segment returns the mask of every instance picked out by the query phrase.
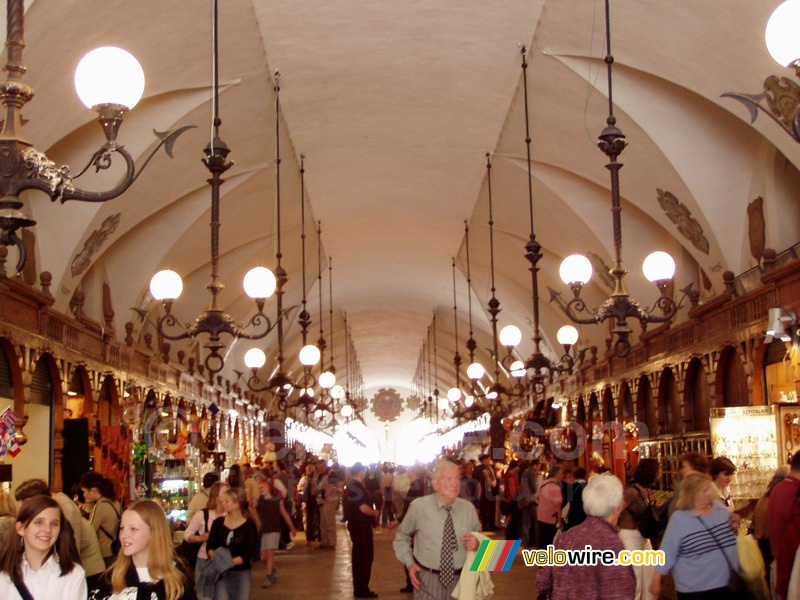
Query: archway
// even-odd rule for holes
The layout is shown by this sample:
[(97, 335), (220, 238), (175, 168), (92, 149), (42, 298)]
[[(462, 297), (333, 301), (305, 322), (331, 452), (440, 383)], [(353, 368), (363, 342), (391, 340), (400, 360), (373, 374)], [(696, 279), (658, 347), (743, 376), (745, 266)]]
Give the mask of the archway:
[(729, 407), (750, 405), (750, 399), (745, 371), (740, 356), (733, 347), (727, 346), (721, 353), (718, 364), (715, 385), (716, 398), (715, 405)]
[(681, 433), (681, 416), (677, 398), (676, 383), (673, 371), (670, 367), (665, 367), (662, 371), (659, 379), (658, 400), (659, 413), (658, 418), (660, 433)]
[(637, 396), (637, 407), (641, 408), (641, 413), (637, 415), (644, 424), (646, 431), (640, 428), (639, 435), (640, 439), (647, 439), (654, 436), (658, 433), (656, 417), (656, 408), (652, 396), (652, 388), (649, 378), (645, 375), (641, 375), (639, 382)]
[(704, 366), (699, 358), (694, 357), (690, 361), (687, 367), (684, 388), (684, 422), (688, 431), (708, 431), (710, 426), (709, 415), (708, 388)]
[(77, 366), (73, 371), (69, 384), (64, 409), (64, 418), (62, 436), (65, 447), (70, 450), (62, 456), (62, 487), (68, 495), (84, 473), (90, 470), (90, 452), (89, 439), (90, 423), (89, 418), (92, 413), (92, 397), (89, 376), (84, 366)]

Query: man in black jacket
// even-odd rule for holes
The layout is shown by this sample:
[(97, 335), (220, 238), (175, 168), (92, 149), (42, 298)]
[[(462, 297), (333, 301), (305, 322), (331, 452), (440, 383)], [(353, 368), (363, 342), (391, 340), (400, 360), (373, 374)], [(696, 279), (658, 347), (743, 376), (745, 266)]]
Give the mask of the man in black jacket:
[(350, 469), (351, 479), (344, 491), (343, 506), (344, 516), (352, 543), (351, 563), (354, 589), (354, 597), (359, 598), (374, 598), (379, 596), (369, 588), (374, 551), (373, 544), (373, 530), (372, 526), (380, 512), (373, 507), (370, 495), (364, 485), (365, 471), (362, 463), (356, 463)]

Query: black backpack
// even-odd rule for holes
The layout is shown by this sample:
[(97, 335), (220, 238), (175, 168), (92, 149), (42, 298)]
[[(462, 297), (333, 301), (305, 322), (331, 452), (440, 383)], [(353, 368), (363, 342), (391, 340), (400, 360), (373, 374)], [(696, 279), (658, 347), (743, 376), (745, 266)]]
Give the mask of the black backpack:
[(629, 507), (627, 510), (636, 524), (638, 530), (643, 537), (654, 542), (658, 539), (664, 526), (654, 504), (646, 499), (637, 485), (632, 485), (633, 489), (635, 489), (645, 504), (645, 508), (638, 516), (631, 511)]
[(116, 557), (121, 549), (121, 543), (119, 539), (120, 512), (117, 509), (114, 503), (106, 498), (104, 498), (99, 501), (104, 501), (111, 505), (117, 517), (117, 535), (115, 536), (106, 530), (103, 526), (99, 526), (99, 531), (111, 540), (111, 551), (113, 556)]

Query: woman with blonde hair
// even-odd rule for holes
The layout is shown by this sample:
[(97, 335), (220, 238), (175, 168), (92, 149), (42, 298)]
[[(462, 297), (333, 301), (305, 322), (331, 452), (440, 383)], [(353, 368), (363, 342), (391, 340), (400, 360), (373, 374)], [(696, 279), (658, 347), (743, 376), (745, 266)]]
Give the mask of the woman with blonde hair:
[(735, 534), (730, 525), (730, 513), (718, 498), (711, 477), (703, 473), (689, 473), (683, 480), (675, 511), (669, 521), (659, 549), (664, 552), (664, 564), (656, 567), (650, 589), (654, 597), (660, 597), (662, 576), (672, 570), (678, 600), (698, 598), (703, 600), (728, 599), (731, 593), (729, 587), (731, 571), (738, 570), (738, 559)]
[(249, 600), (252, 584), (251, 561), (257, 558), (259, 546), (258, 530), (256, 524), (250, 517), (245, 490), (231, 488), (221, 494), (222, 506), (226, 512), (225, 517), (216, 519), (212, 525), (207, 544), (207, 555), (212, 563), (203, 568), (203, 574), (208, 578), (209, 567), (224, 569), (223, 573), (219, 571), (213, 584), (213, 599), (218, 600)]
[(75, 545), (70, 526), (57, 502), (50, 497), (40, 495), (25, 500), (20, 507), (14, 527), (14, 536), (0, 548), (0, 597), (4, 600), (18, 600), (28, 598), (71, 600), (85, 600), (87, 588), (84, 569), (75, 561)]
[(89, 595), (90, 600), (123, 600), (140, 597), (162, 600), (195, 600), (195, 594), (181, 563), (176, 563), (170, 527), (163, 509), (153, 500), (139, 500), (131, 504), (122, 514), (120, 526), (121, 549), (114, 562), (101, 580), (97, 588), (92, 590)]
[(9, 540), (10, 540), (14, 530), (14, 524), (16, 520), (16, 508), (12, 497), (10, 493), (4, 490), (0, 490), (0, 548)]

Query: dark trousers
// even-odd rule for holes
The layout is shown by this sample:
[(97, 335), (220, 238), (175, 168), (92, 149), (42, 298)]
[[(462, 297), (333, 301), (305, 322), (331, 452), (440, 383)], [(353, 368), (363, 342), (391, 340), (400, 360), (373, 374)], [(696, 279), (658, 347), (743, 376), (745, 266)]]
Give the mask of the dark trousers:
[(540, 521), (537, 520), (537, 548), (542, 550), (546, 549), (548, 545), (552, 544), (557, 530), (556, 524), (551, 524)]
[[(279, 548), (284, 549), (291, 541), (290, 529), (288, 525), (282, 517), (280, 520), (280, 527), (281, 525), (280, 533)], [(282, 501), (287, 512), (287, 513), (291, 514), (291, 510), (288, 497)]]
[(484, 488), (480, 498), (479, 510), (482, 529), (485, 531), (493, 531), (496, 529), (495, 520), (495, 505), (496, 497), (491, 489)]
[(306, 503), (306, 537), (307, 541), (315, 541), (320, 539), (320, 534), (319, 527), (320, 519), (319, 508), (315, 497), (313, 500)]
[(359, 521), (361, 522), (348, 521), (347, 526), (352, 543), (352, 553), (351, 557), (354, 594), (363, 594), (369, 591), (369, 584), (371, 576), (371, 569), (374, 553), (372, 524), (368, 521)]

